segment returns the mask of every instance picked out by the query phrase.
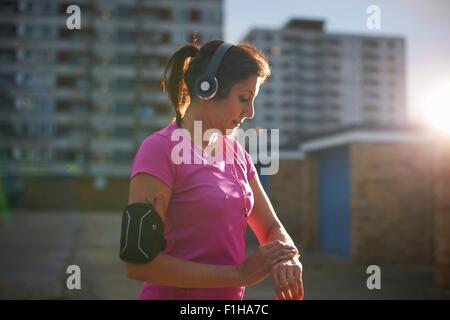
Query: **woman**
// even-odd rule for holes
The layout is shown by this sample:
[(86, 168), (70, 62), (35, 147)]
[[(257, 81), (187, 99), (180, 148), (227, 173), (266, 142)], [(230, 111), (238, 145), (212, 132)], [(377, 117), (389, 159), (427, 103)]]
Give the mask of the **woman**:
[[(249, 155), (229, 133), (229, 129), (235, 129), (241, 122), (254, 116), (254, 100), (258, 93), (260, 84), (271, 74), (266, 57), (251, 45), (243, 43), (229, 48), (224, 55), (215, 74), (218, 82), (218, 91), (212, 100), (200, 99), (194, 87), (197, 79), (205, 72), (214, 54), (223, 41), (213, 40), (201, 46), (187, 45), (178, 50), (170, 59), (164, 73), (163, 87), (167, 92), (175, 108), (176, 116), (173, 122), (145, 139), (133, 161), (129, 194), (129, 204), (150, 203), (158, 213), (164, 226), (165, 249), (148, 263), (126, 263), (128, 278), (145, 281), (138, 299), (242, 299), (245, 287), (258, 283), (271, 274), (277, 299), (303, 299), (302, 268), (296, 247), (277, 217), (272, 206), (261, 185)], [(174, 163), (172, 150), (179, 141), (173, 141), (174, 130), (184, 130), (194, 158), (202, 163)], [(208, 153), (208, 148), (217, 143), (222, 144), (224, 150), (232, 151), (235, 160), (241, 155), (240, 161), (233, 163), (209, 161), (218, 154)], [(212, 139), (198, 143), (189, 138), (194, 136), (194, 121), (201, 121), (202, 129), (201, 136), (209, 129), (216, 129), (221, 133)], [(249, 257), (245, 257), (245, 237), (247, 223), (258, 237), (260, 245)]]

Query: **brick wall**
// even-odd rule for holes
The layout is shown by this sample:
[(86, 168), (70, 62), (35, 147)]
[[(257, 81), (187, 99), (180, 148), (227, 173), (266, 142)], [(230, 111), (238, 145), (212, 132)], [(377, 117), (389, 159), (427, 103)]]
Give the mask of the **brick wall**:
[(432, 146), (425, 144), (353, 144), (351, 148), (351, 209), (352, 255), (355, 260), (393, 262), (407, 262), (430, 263), (433, 259), (431, 191), (431, 180)]
[(94, 179), (90, 177), (23, 177), (24, 192), (21, 201), (21, 206), (25, 208), (34, 209), (61, 209), (66, 210), (70, 209), (83, 210), (120, 210), (127, 204), (129, 183), (129, 178), (115, 178), (111, 177), (106, 179), (106, 184), (104, 189), (96, 189), (94, 185)]
[[(410, 262), (429, 263), (433, 261), (432, 166), (432, 147), (424, 144), (355, 144), (350, 147), (351, 183), (351, 217), (352, 255), (354, 259), (362, 261), (372, 260), (376, 262)], [(269, 197), (278, 215), (290, 234), (301, 247), (312, 250), (317, 249), (318, 227), (316, 172), (316, 163), (313, 156), (307, 154), (304, 159), (288, 160), (280, 160), (279, 173), (269, 177), (270, 191)], [(57, 208), (61, 209), (74, 208), (81, 210), (89, 209), (104, 210), (121, 210), (126, 203), (128, 195), (129, 180), (124, 178), (108, 178), (106, 187), (102, 190), (96, 189), (92, 178), (82, 177), (73, 179), (28, 177), (24, 178), (25, 194), (23, 201), (25, 207), (38, 209)], [(436, 184), (438, 201), (435, 205), (437, 220), (441, 221), (437, 228), (441, 227), (440, 237), (446, 238), (435, 253), (441, 263), (439, 268), (450, 268), (450, 238), (450, 223), (447, 219), (450, 206), (448, 192), (448, 176), (435, 172), (435, 179), (441, 177)]]
[(434, 227), (435, 235), (434, 233), (435, 246), (434, 250), (435, 260), (435, 272), (437, 285), (444, 288), (450, 288), (450, 137), (436, 135), (436, 141), (433, 160), (434, 165), (433, 176), (433, 196), (434, 218), (435, 220)]
[(301, 247), (310, 249), (313, 246), (315, 233), (313, 212), (314, 198), (312, 174), (313, 161), (308, 157), (304, 159), (286, 160), (280, 160), (279, 172), (276, 175), (270, 176), (270, 193), (269, 197), (277, 214), (291, 236)]

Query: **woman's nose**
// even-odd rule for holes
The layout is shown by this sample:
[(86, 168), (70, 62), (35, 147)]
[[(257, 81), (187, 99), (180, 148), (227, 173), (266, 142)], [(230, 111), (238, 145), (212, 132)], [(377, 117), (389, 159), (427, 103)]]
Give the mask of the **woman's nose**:
[(254, 103), (252, 102), (253, 103), (249, 104), (245, 107), (244, 114), (244, 118), (251, 119), (254, 117)]

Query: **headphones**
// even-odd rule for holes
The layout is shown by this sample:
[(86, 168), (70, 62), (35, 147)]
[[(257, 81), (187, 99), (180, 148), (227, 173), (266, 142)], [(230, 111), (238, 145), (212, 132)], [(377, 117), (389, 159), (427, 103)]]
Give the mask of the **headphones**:
[(209, 100), (213, 98), (216, 94), (218, 90), (218, 81), (216, 77), (216, 73), (225, 54), (230, 48), (234, 46), (232, 43), (223, 42), (215, 51), (207, 67), (206, 72), (201, 75), (195, 82), (195, 92), (198, 97), (203, 100)]

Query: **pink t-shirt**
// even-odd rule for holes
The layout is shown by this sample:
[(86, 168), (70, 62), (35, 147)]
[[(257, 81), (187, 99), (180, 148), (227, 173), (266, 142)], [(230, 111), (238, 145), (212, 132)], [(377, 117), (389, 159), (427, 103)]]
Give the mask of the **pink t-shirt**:
[[(171, 136), (173, 131), (179, 127), (175, 122), (148, 136), (141, 145), (132, 163), (131, 178), (139, 173), (147, 173), (153, 175), (167, 185), (173, 191), (168, 210), (164, 233), (167, 245), (163, 253), (179, 258), (206, 264), (237, 265), (243, 262), (245, 257), (247, 219), (253, 207), (254, 201), (253, 195), (249, 182), (256, 174), (256, 169), (248, 153), (233, 137), (223, 135), (219, 137), (223, 144), (224, 161), (213, 161), (210, 155), (197, 146), (188, 136), (184, 136), (190, 147), (192, 162), (175, 164), (171, 159), (172, 148), (182, 140), (172, 141)], [(137, 299), (212, 299), (219, 300), (243, 298), (245, 287), (211, 288), (176, 288), (149, 283), (145, 283)], [(226, 152), (233, 152), (234, 165), (225, 159)]]

